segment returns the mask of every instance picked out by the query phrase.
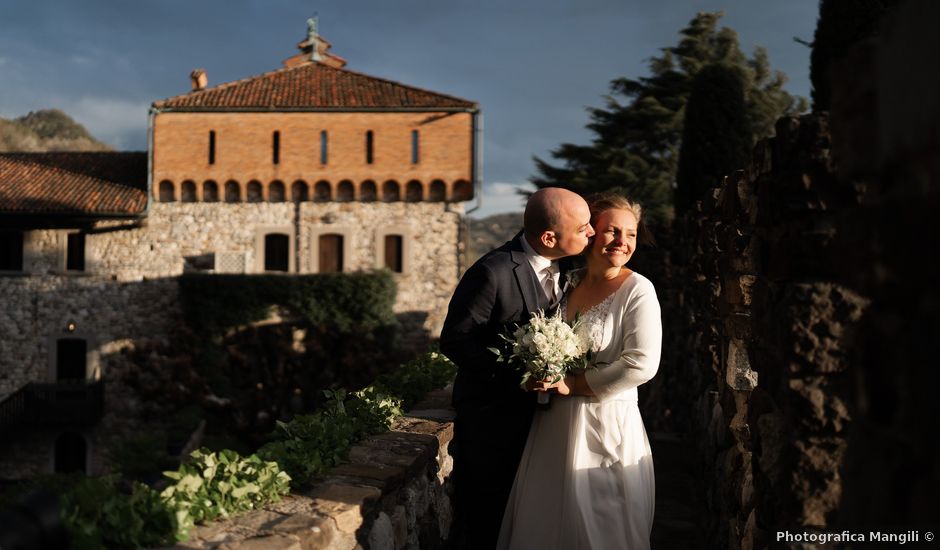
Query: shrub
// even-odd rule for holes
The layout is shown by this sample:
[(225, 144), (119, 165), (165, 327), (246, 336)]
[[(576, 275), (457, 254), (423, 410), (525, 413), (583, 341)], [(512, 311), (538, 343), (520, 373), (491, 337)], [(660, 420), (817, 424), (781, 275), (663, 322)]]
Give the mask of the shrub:
[(437, 351), (432, 351), (402, 365), (395, 370), (379, 377), (374, 384), (381, 392), (401, 398), (405, 409), (409, 409), (422, 399), (433, 389), (444, 387), (456, 375), (456, 366), (445, 356)]

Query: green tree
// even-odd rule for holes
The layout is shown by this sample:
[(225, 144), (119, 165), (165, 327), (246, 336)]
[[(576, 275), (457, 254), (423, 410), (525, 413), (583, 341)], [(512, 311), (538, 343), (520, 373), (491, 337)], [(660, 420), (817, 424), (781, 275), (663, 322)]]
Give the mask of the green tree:
[(745, 98), (745, 83), (743, 75), (737, 68), (726, 63), (716, 63), (704, 67), (696, 74), (685, 110), (684, 124), (676, 178), (677, 182), (675, 208), (680, 213), (685, 211), (708, 190), (716, 186), (722, 177), (745, 165), (748, 159), (752, 143), (752, 136)]
[(534, 158), (538, 174), (530, 179), (537, 187), (560, 186), (583, 194), (620, 187), (629, 197), (643, 204), (647, 220), (654, 225), (667, 223), (673, 215), (672, 200), (685, 108), (695, 75), (706, 65), (723, 62), (739, 69), (744, 79), (746, 112), (753, 142), (772, 133), (774, 121), (782, 114), (806, 110), (806, 99), (792, 97), (782, 87), (787, 78), (781, 71), (771, 71), (765, 49), (757, 48), (750, 59), (740, 51), (736, 32), (727, 27), (717, 28), (722, 12), (697, 14), (681, 33), (677, 46), (664, 48), (660, 55), (649, 60), (650, 75), (638, 79), (620, 78), (612, 81), (605, 107), (589, 109), (590, 121), (587, 127), (595, 135), (589, 145), (562, 144), (550, 154), (560, 165)]

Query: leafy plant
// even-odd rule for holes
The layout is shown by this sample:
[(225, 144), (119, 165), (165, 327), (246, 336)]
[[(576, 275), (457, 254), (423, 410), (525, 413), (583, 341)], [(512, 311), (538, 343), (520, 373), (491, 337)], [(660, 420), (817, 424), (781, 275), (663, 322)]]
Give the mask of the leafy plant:
[(216, 453), (201, 448), (190, 454), (190, 461), (181, 465), (177, 471), (164, 472), (165, 476), (176, 482), (166, 488), (160, 495), (164, 502), (173, 507), (178, 528), (178, 539), (184, 540), (195, 523), (213, 520), (218, 517), (227, 517), (233, 513), (250, 510), (267, 502), (277, 500), (289, 491), (290, 476), (279, 468), (276, 463), (264, 461), (256, 455), (244, 458), (234, 451), (226, 450)]
[(71, 536), (73, 548), (80, 549), (117, 548), (142, 548), (168, 545), (174, 542), (177, 530), (173, 512), (156, 491), (141, 483), (133, 482), (122, 488), (113, 477), (84, 478), (62, 496), (62, 519)]
[(432, 351), (402, 365), (397, 369), (381, 376), (375, 381), (374, 386), (383, 393), (396, 396), (402, 399), (404, 408), (409, 409), (413, 406), (432, 390), (446, 386), (456, 374), (456, 366), (444, 355), (436, 351)]

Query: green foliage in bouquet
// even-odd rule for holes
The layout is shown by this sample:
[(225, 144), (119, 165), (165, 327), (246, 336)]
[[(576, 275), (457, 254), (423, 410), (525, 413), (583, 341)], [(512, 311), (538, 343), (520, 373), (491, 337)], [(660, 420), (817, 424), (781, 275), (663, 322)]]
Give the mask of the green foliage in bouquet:
[(290, 477), (276, 463), (262, 460), (256, 454), (245, 458), (230, 450), (224, 450), (217, 453), (201, 448), (191, 453), (189, 462), (182, 464), (177, 471), (165, 471), (164, 475), (174, 481), (160, 495), (164, 502), (175, 510), (178, 540), (184, 540), (195, 523), (209, 521), (219, 517), (227, 517), (234, 513), (250, 510), (271, 501), (279, 500), (280, 496), (289, 492)]
[(288, 423), (278, 422), (271, 441), (258, 450), (258, 454), (266, 459), (277, 462), (297, 484), (304, 484), (346, 458), (349, 448), (364, 436), (387, 431), (393, 418), (402, 414), (400, 399), (387, 396), (371, 386), (361, 391), (348, 394), (343, 390), (325, 391), (327, 401), (313, 414), (297, 416)]

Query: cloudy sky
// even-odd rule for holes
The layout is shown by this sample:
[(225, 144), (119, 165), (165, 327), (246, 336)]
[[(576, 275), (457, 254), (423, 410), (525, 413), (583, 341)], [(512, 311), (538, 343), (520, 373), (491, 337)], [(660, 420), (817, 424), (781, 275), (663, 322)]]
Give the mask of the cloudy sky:
[(735, 29), (746, 52), (758, 44), (768, 49), (772, 66), (789, 74), (788, 92), (809, 97), (809, 49), (793, 41), (793, 36), (810, 41), (815, 25), (818, 0), (319, 0), (0, 0), (0, 117), (11, 118), (44, 108), (60, 108), (85, 125), (94, 135), (120, 149), (146, 150), (147, 112), (150, 102), (189, 91), (189, 72), (198, 66), (207, 70), (210, 86), (278, 68), (306, 35), (306, 19), (317, 12), (320, 33), (334, 45), (332, 51), (345, 58), (350, 69), (478, 101), (484, 110), (484, 199), (478, 215), (521, 209), (516, 191), (534, 171), (532, 156), (544, 157), (561, 142), (587, 142), (585, 107), (600, 105), (610, 80), (620, 76), (638, 77), (647, 74), (646, 63), (660, 48), (676, 44), (679, 32), (698, 11), (725, 11), (724, 24)]

